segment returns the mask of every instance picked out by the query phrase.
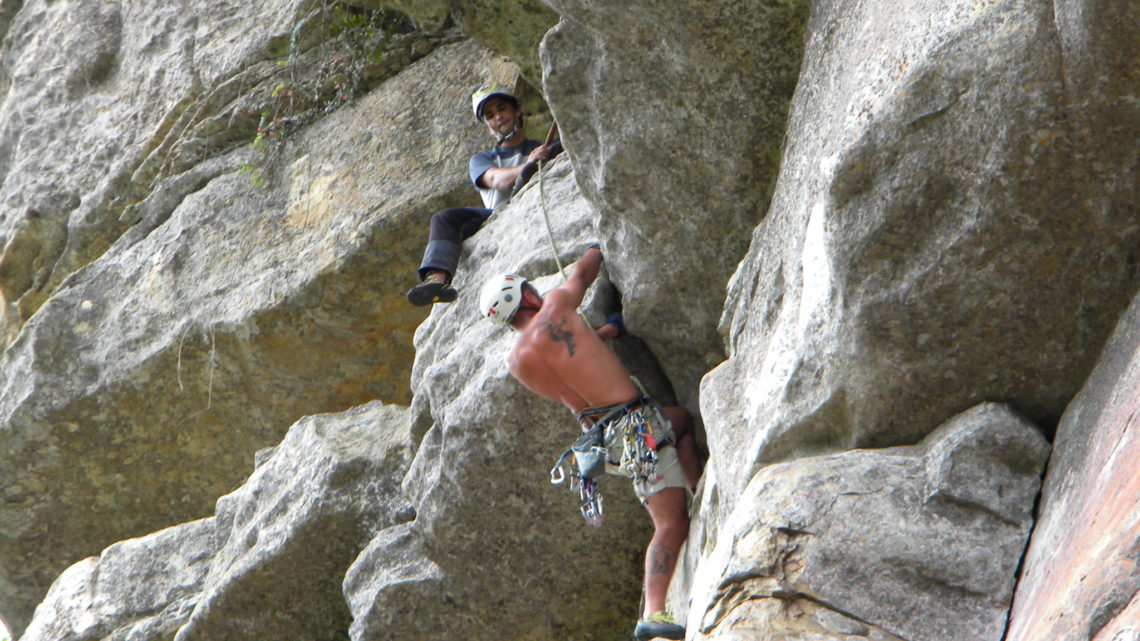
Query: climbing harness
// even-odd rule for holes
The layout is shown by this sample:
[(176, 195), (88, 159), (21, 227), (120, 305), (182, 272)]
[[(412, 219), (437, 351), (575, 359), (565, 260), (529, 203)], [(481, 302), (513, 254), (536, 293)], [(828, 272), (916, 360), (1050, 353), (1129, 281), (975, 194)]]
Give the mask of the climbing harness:
[[(560, 485), (570, 478), (570, 489), (579, 491), (580, 512), (590, 526), (600, 527), (604, 519), (604, 501), (597, 480), (611, 466), (636, 483), (650, 485), (658, 479), (657, 466), (658, 460), (657, 451), (658, 445), (672, 443), (673, 437), (669, 428), (655, 430), (652, 418), (657, 418), (661, 425), (668, 425), (663, 410), (659, 404), (643, 395), (630, 401), (600, 408), (589, 408), (579, 413), (577, 418), (583, 427), (583, 432), (571, 447), (561, 454), (550, 472), (551, 484)], [(564, 467), (568, 458), (571, 462), (568, 474)]]

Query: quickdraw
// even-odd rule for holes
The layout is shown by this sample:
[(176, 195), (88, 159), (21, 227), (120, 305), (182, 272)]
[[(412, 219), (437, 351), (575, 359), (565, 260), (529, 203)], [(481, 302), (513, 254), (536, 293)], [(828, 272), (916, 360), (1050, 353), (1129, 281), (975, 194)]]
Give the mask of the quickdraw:
[[(600, 527), (604, 519), (604, 501), (596, 479), (604, 473), (608, 457), (604, 442), (603, 425), (598, 423), (580, 435), (575, 444), (561, 455), (551, 470), (551, 483), (557, 485), (562, 484), (569, 477), (570, 489), (579, 489), (580, 512), (588, 524), (594, 527)], [(569, 457), (572, 461), (570, 466), (572, 472), (568, 475), (562, 467)]]
[(623, 440), (622, 456), (619, 464), (624, 474), (633, 480), (655, 480), (658, 457), (656, 451), (657, 446), (652, 427), (641, 412), (631, 412), (614, 425), (611, 431), (622, 436)]

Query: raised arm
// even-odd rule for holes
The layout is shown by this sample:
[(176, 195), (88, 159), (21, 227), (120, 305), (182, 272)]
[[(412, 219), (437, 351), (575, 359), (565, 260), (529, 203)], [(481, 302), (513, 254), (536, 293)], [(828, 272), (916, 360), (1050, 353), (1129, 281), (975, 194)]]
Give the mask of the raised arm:
[(603, 258), (602, 252), (597, 244), (591, 244), (581, 258), (575, 263), (573, 271), (566, 282), (559, 289), (569, 294), (567, 302), (572, 304), (575, 309), (580, 305), (588, 289), (597, 278)]

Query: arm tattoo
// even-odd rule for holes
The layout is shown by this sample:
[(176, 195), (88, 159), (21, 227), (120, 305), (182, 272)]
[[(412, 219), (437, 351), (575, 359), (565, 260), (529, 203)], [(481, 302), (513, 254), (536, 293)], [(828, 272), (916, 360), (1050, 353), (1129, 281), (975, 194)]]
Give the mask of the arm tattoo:
[(557, 324), (551, 321), (547, 321), (546, 328), (552, 341), (565, 343), (570, 357), (573, 357), (575, 349), (574, 337), (571, 331), (564, 329), (567, 320), (564, 316)]
[(650, 557), (649, 569), (649, 573), (654, 574), (669, 574), (673, 563), (672, 554), (662, 544), (656, 544), (651, 546), (648, 553)]

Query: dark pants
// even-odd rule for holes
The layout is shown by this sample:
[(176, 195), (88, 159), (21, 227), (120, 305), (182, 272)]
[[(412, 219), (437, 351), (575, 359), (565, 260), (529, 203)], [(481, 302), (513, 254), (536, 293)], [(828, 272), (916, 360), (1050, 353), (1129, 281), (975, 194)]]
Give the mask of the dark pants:
[(478, 208), (451, 208), (440, 211), (433, 215), (430, 222), (428, 242), (419, 271), (420, 278), (424, 280), (429, 270), (445, 270), (450, 276), (454, 276), (459, 260), (462, 241), (476, 233), (494, 210)]

